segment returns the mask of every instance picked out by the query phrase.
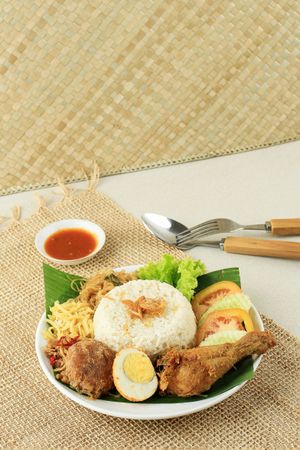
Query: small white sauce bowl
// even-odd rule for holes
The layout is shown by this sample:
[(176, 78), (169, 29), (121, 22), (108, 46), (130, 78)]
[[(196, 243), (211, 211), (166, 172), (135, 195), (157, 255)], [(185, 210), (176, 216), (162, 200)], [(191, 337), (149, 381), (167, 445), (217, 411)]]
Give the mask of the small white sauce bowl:
[[(38, 232), (35, 239), (35, 245), (37, 249), (42, 256), (55, 263), (63, 265), (75, 265), (83, 263), (92, 258), (101, 250), (105, 243), (105, 232), (101, 227), (94, 223), (86, 220), (74, 219), (68, 219), (64, 220), (58, 221), (49, 224)], [(65, 229), (82, 229), (89, 232), (94, 235), (97, 241), (97, 245), (94, 251), (87, 255), (83, 257), (75, 259), (57, 259), (52, 257), (46, 252), (45, 247), (45, 243), (49, 236), (56, 232)]]

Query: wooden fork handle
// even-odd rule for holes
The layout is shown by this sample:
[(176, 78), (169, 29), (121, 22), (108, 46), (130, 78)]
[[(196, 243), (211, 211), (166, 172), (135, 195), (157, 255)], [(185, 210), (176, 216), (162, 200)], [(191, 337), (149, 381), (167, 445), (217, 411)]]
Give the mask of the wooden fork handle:
[(267, 240), (251, 238), (237, 237), (229, 237), (225, 239), (223, 246), (225, 252), (240, 254), (271, 257), (291, 259), (300, 259), (300, 243), (294, 242), (283, 241), (275, 240)]
[(271, 229), (272, 234), (281, 235), (300, 235), (300, 218), (292, 218), (288, 219), (271, 219), (269, 222)]

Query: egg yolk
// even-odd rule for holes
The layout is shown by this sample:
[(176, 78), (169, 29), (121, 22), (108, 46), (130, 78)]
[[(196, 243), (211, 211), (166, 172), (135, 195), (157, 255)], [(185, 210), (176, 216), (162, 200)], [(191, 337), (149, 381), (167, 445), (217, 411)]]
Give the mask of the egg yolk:
[(123, 365), (123, 369), (127, 377), (132, 381), (138, 383), (147, 383), (151, 381), (155, 375), (155, 372), (152, 364), (150, 360), (147, 356), (140, 353), (130, 353), (124, 360)]

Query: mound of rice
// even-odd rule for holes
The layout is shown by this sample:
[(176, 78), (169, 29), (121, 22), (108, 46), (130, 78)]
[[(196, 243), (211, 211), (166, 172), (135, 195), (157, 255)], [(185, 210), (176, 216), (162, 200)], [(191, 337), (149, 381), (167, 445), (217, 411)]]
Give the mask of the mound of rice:
[[(155, 280), (135, 280), (114, 288), (101, 300), (96, 310), (94, 317), (94, 333), (95, 339), (104, 343), (114, 350), (119, 351), (125, 347), (134, 347), (143, 350), (150, 356), (154, 356), (165, 351), (170, 347), (185, 348), (191, 346), (196, 330), (196, 320), (190, 303), (177, 289), (166, 283), (162, 283)], [(156, 298), (164, 299), (166, 303), (164, 314), (159, 317), (151, 317), (151, 319), (143, 320), (139, 318), (131, 318), (130, 312), (127, 306), (121, 300), (130, 300), (135, 301), (142, 296), (153, 299)]]

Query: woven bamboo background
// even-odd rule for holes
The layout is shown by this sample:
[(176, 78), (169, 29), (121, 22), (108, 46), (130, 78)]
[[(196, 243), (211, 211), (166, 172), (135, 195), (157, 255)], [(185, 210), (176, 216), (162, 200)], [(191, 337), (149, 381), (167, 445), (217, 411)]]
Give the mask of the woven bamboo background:
[(103, 175), (186, 161), (242, 151), (300, 138), (299, 74), (300, 2), (296, 0), (264, 0), (256, 1), (234, 0), (80, 0), (2, 0), (0, 7), (1, 24), (0, 31), (0, 167), (1, 175), (0, 190), (2, 194), (52, 183), (59, 177), (68, 181), (83, 177), (82, 168), (89, 168), (92, 160), (96, 160)]

